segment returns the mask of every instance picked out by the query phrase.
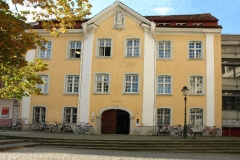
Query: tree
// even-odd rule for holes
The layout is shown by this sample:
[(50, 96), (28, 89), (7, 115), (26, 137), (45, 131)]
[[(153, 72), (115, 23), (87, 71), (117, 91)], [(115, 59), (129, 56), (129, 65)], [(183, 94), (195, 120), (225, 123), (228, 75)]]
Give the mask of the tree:
[[(66, 33), (68, 28), (73, 28), (75, 25), (75, 21), (82, 20), (85, 16), (90, 14), (90, 10), (91, 6), (88, 2), (88, 0), (78, 0), (74, 1), (70, 0), (14, 0), (8, 1), (0, 0), (0, 82), (4, 84), (4, 87), (0, 88), (0, 98), (15, 98), (20, 99), (24, 96), (28, 96), (32, 94), (40, 94), (40, 89), (36, 88), (36, 84), (42, 84), (41, 77), (36, 73), (47, 70), (47, 65), (40, 59), (36, 59), (32, 62), (27, 62), (25, 59), (26, 52), (39, 46), (42, 49), (46, 49), (41, 44), (47, 41), (28, 23), (26, 18), (30, 15), (34, 18), (32, 19), (43, 25), (41, 26), (55, 36), (59, 37), (59, 33)], [(18, 7), (20, 5), (24, 6), (32, 10), (20, 11)], [(14, 11), (8, 6), (11, 1), (16, 7)]]

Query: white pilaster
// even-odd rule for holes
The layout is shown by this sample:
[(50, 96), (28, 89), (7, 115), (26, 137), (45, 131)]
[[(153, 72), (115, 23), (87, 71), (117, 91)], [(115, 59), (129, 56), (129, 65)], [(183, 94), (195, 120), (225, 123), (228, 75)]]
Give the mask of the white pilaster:
[[(27, 97), (23, 97), (22, 101), (21, 102), (21, 108), (22, 106), (21, 110), (22, 114), (21, 112), (21, 118), (24, 119), (24, 123), (27, 124), (29, 124), (30, 112), (31, 109), (30, 108), (31, 96)], [(29, 50), (26, 55), (25, 57), (26, 61), (31, 62), (33, 62), (35, 55), (35, 50)]]
[(90, 90), (91, 84), (91, 69), (92, 63), (93, 41), (94, 32), (92, 31), (88, 33), (87, 33), (85, 37), (83, 46), (84, 46), (82, 54), (81, 68), (80, 71), (80, 85), (79, 102), (78, 111), (79, 115), (78, 120), (80, 122), (89, 122), (89, 113), (90, 105), (89, 107), (90, 98), (90, 94), (91, 88)]
[(214, 117), (215, 113), (214, 112), (215, 104), (214, 85), (214, 74), (215, 76), (214, 69), (214, 35), (212, 34), (206, 34), (206, 102), (206, 125), (210, 126), (214, 126)]
[(155, 41), (150, 31), (149, 31), (145, 29), (144, 36), (144, 66), (143, 85), (143, 111), (142, 116), (143, 114), (142, 121), (143, 125), (146, 126), (153, 126), (154, 124), (154, 117), (155, 117), (154, 113), (155, 105), (154, 101), (155, 95), (155, 89), (154, 91), (155, 85), (154, 86), (155, 82), (155, 51), (154, 53), (155, 47)]

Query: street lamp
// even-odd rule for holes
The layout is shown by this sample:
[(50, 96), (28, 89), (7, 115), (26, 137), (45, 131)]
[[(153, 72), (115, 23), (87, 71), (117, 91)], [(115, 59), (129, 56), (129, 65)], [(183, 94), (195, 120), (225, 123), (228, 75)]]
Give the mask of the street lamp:
[(181, 90), (183, 94), (184, 97), (185, 95), (184, 99), (185, 101), (185, 106), (184, 119), (184, 127), (183, 138), (187, 138), (187, 131), (186, 118), (186, 100), (187, 100), (186, 96), (188, 93), (189, 90), (185, 85), (182, 90)]

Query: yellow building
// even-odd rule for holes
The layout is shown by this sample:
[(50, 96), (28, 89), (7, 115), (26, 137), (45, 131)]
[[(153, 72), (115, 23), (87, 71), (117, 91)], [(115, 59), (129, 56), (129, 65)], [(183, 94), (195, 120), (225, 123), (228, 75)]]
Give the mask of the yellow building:
[(29, 51), (26, 58), (30, 61), (39, 57), (44, 59), (50, 69), (40, 74), (46, 83), (38, 86), (42, 89), (42, 94), (24, 98), (21, 102), (22, 119), (27, 119), (25, 123), (31, 123), (37, 121), (53, 121), (75, 124), (81, 122), (88, 122), (93, 125), (95, 133), (137, 134), (141, 131), (154, 131), (154, 128), (158, 123), (176, 125), (184, 123), (184, 98), (181, 91), (184, 85), (190, 89), (187, 98), (187, 124), (193, 123), (200, 128), (205, 125), (222, 127), (222, 106), (221, 93), (222, 89), (221, 76), (221, 28), (218, 24), (218, 20), (210, 14), (159, 16), (142, 16), (122, 3), (117, 1), (92, 18), (81, 22), (77, 22), (75, 29), (69, 29), (69, 33), (62, 35), (58, 38), (51, 36), (37, 25), (35, 27), (49, 42), (44, 44), (47, 50), (36, 50)]

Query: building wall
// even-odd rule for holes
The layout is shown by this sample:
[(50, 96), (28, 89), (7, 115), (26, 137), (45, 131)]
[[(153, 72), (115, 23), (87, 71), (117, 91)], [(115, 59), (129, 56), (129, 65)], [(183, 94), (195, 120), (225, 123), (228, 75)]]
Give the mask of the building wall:
[[(108, 18), (98, 25), (98, 29), (95, 31), (94, 36), (93, 42), (92, 65), (91, 85), (90, 100), (90, 117), (89, 122), (92, 117), (92, 112), (96, 115), (103, 108), (113, 106), (120, 106), (128, 109), (132, 111), (135, 116), (134, 119), (141, 119), (142, 115), (143, 83), (143, 64), (144, 54), (143, 50), (144, 44), (144, 35), (142, 29), (138, 23), (127, 16), (125, 20), (126, 25), (124, 30), (119, 30), (113, 29), (113, 25), (114, 14)], [(123, 94), (124, 78), (124, 73), (135, 73), (139, 74), (139, 94)], [(110, 94), (98, 94), (94, 93), (95, 82), (95, 73), (110, 73)], [(97, 40), (100, 38), (112, 38), (112, 56), (108, 58), (97, 57)], [(125, 57), (126, 39), (129, 38), (139, 38), (141, 48), (140, 53), (140, 57)], [(95, 126), (97, 124), (91, 123)]]
[[(80, 71), (80, 59), (66, 59), (68, 44), (68, 40), (82, 40), (82, 37), (68, 36), (61, 36), (61, 38), (50, 37), (46, 37), (48, 41), (52, 41), (52, 47), (51, 58), (44, 60), (48, 65), (48, 70), (40, 73), (41, 74), (45, 74), (49, 75), (49, 87), (48, 94), (36, 95), (31, 95), (31, 104), (30, 102), (31, 109), (29, 113), (30, 121), (31, 123), (32, 113), (32, 108), (35, 106), (42, 106), (47, 107), (46, 114), (46, 121), (55, 121), (62, 122), (63, 108), (68, 106), (77, 107), (78, 105), (78, 94), (66, 94), (64, 90), (65, 82), (65, 75), (70, 74), (74, 74), (79, 75)], [(37, 49), (36, 54), (37, 55), (39, 51)]]

